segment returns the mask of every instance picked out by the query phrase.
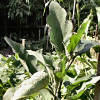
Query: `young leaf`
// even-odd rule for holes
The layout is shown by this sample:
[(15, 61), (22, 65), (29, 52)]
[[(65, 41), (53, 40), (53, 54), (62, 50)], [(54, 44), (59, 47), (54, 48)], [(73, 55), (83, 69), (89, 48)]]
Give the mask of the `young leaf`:
[(87, 33), (87, 31), (91, 21), (91, 15), (92, 17), (91, 13), (83, 22), (77, 32), (77, 34), (74, 34), (70, 39), (70, 43), (67, 48), (69, 53), (72, 53), (81, 39), (84, 33)]

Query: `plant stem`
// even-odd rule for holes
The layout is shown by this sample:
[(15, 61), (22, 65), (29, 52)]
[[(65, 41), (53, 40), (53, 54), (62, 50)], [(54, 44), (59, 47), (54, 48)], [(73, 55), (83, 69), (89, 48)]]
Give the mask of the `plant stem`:
[(67, 71), (70, 67), (74, 60), (75, 60), (76, 56), (74, 56), (66, 69), (66, 73)]
[(61, 90), (62, 82), (64, 81), (61, 81), (59, 86), (58, 93), (58, 98), (61, 98)]

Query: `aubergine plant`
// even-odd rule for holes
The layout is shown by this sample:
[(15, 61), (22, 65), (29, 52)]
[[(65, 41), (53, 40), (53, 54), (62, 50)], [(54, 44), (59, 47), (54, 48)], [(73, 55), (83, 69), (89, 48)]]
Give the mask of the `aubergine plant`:
[(19, 58), (17, 54), (13, 55), (9, 57), (5, 57), (2, 55), (0, 55), (0, 100), (2, 100), (2, 97), (5, 92), (8, 88), (13, 87), (21, 83), (23, 80), (28, 78), (28, 75), (27, 75), (25, 70), (21, 64), (19, 60)]
[[(5, 40), (13, 50), (13, 51), (19, 55), (20, 61), (25, 69), (28, 73), (30, 76), (30, 78), (24, 81), (19, 85), (15, 87), (11, 88), (7, 90), (3, 97), (4, 100), (18, 100), (28, 98), (30, 97), (34, 98), (31, 100), (65, 100), (77, 100), (79, 99), (84, 100), (84, 95), (85, 97), (84, 93), (86, 93), (89, 95), (90, 91), (87, 90), (94, 86), (96, 82), (100, 81), (100, 77), (98, 76), (91, 77), (92, 75), (93, 74), (88, 74), (83, 77), (82, 78), (81, 72), (79, 72), (75, 69), (77, 65), (74, 61), (80, 60), (80, 62), (85, 63), (87, 63), (90, 69), (88, 70), (92, 70), (90, 66), (94, 65), (95, 67), (95, 61), (89, 61), (88, 63), (87, 59), (82, 59), (85, 57), (82, 54), (89, 52), (90, 48), (94, 48), (100, 45), (99, 43), (91, 40), (87, 40), (88, 29), (93, 16), (92, 17), (92, 13), (90, 13), (80, 26), (77, 32), (73, 32), (73, 25), (71, 21), (72, 20), (66, 20), (67, 16), (65, 9), (64, 9), (55, 1), (51, 1), (50, 5), (49, 6), (49, 14), (47, 18), (47, 24), (49, 25), (50, 29), (50, 41), (53, 46), (56, 50), (51, 53), (49, 53), (43, 54), (41, 50), (35, 51), (30, 50), (26, 50), (21, 44), (17, 43), (10, 39), (6, 37), (5, 36)], [(92, 100), (88, 98), (92, 98), (93, 97), (89, 96), (85, 100)], [(73, 66), (72, 62), (73, 63), (75, 64)], [(47, 95), (44, 94), (46, 93)]]

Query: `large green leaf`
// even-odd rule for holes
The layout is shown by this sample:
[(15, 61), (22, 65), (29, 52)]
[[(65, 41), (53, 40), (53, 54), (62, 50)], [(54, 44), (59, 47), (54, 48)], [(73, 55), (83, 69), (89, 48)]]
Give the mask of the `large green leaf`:
[(38, 61), (39, 61), (43, 64), (45, 65), (45, 62), (42, 54), (35, 51), (29, 50), (27, 50), (28, 54), (32, 56), (32, 55), (36, 57)]
[(88, 40), (84, 40), (82, 39), (78, 44), (73, 52), (74, 52), (76, 56), (79, 55), (80, 55), (90, 50), (90, 48), (100, 45), (100, 43), (94, 41)]
[[(43, 89), (48, 85), (49, 81), (49, 75), (46, 73), (42, 71), (38, 71), (40, 72), (37, 72), (31, 76), (31, 78), (24, 81), (16, 88), (16, 91), (15, 89), (11, 89), (11, 90), (6, 92), (3, 98), (6, 98), (3, 100), (19, 100), (19, 99), (27, 97), (35, 93), (41, 91), (39, 90)], [(11, 99), (7, 99), (7, 98), (10, 92), (11, 96), (12, 95), (13, 96), (9, 98)]]
[(37, 62), (35, 57), (30, 55), (28, 55), (28, 53), (25, 49), (21, 44), (17, 43), (6, 37), (4, 38), (5, 40), (9, 45), (9, 47), (10, 45), (14, 52), (15, 52), (19, 54), (20, 60), (22, 64), (25, 68), (26, 70), (32, 74), (37, 71), (36, 64)]
[(70, 38), (70, 42), (67, 48), (69, 53), (72, 53), (81, 39), (84, 33), (87, 33), (87, 31), (91, 21), (91, 15), (92, 17), (91, 13), (83, 22), (77, 32), (77, 34), (75, 34)]
[(65, 9), (62, 8), (57, 2), (53, 1), (50, 3), (49, 10), (49, 16), (47, 18), (47, 22), (49, 25), (51, 29), (49, 30), (51, 30), (50, 34), (50, 38), (51, 42), (55, 47), (57, 50), (62, 51), (64, 50), (64, 46), (63, 43), (66, 43), (68, 41), (72, 34), (72, 30), (73, 26), (71, 21), (66, 21), (66, 17), (67, 13), (66, 13)]
[(49, 54), (44, 55), (38, 52), (30, 50), (27, 50), (28, 54), (31, 55), (35, 56), (37, 60), (41, 62), (44, 66), (48, 66), (49, 68), (53, 68), (54, 70), (53, 64), (53, 60), (51, 56), (51, 54), (47, 53)]

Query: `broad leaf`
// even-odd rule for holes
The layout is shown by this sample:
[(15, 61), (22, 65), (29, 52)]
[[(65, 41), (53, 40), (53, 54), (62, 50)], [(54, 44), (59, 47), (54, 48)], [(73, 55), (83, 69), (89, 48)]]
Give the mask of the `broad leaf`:
[(84, 40), (82, 39), (78, 44), (73, 52), (74, 52), (76, 56), (79, 55), (80, 55), (90, 50), (90, 48), (100, 45), (100, 43), (94, 41), (88, 40)]
[(51, 67), (54, 71), (55, 68), (53, 64), (54, 62), (53, 63), (53, 58), (51, 54), (49, 53), (45, 54), (47, 55), (43, 55), (43, 57), (45, 61), (46, 65), (48, 65), (50, 69)]
[(29, 50), (27, 50), (28, 54), (31, 55), (35, 56), (37, 60), (41, 62), (44, 66), (48, 66), (47, 65), (50, 67), (54, 68), (53, 65), (53, 60), (50, 54), (44, 55), (35, 51)]
[(11, 49), (12, 48), (14, 52), (18, 53), (19, 55), (20, 60), (25, 69), (32, 74), (37, 71), (36, 66), (35, 66), (37, 62), (35, 57), (30, 55), (28, 55), (28, 53), (25, 49), (21, 44), (17, 43), (6, 37), (4, 38), (5, 40), (9, 45), (10, 47), (11, 45)]
[(82, 37), (85, 32), (86, 34), (91, 21), (91, 15), (92, 17), (91, 13), (83, 22), (77, 32), (77, 34), (74, 34), (70, 39), (70, 43), (67, 48), (69, 53), (73, 53), (74, 50), (78, 44)]
[(99, 52), (100, 52), (100, 45), (98, 45), (92, 48), (94, 49), (96, 53)]
[[(98, 20), (98, 24), (99, 28), (98, 26), (99, 30), (100, 30), (100, 7), (96, 7), (97, 15)], [(95, 48), (94, 46), (94, 50), (97, 52), (100, 52), (100, 46), (96, 46)], [(100, 0), (99, 3), (100, 5)]]
[(47, 18), (47, 22), (49, 25), (51, 29), (50, 36), (50, 40), (51, 42), (55, 47), (58, 51), (63, 51), (64, 49), (63, 41), (65, 43), (68, 41), (72, 34), (72, 29), (73, 27), (71, 21), (67, 21), (66, 23), (66, 17), (67, 13), (66, 12), (57, 2), (53, 1), (50, 3), (49, 10), (49, 16)]
[(31, 50), (27, 50), (28, 54), (32, 56), (32, 55), (36, 57), (38, 61), (39, 61), (43, 64), (45, 65), (45, 62), (42, 54)]
[[(42, 71), (38, 71), (40, 72), (37, 72), (31, 76), (31, 78), (26, 80), (21, 83), (22, 84), (18, 86), (15, 92), (14, 88), (13, 90), (12, 88), (11, 91), (7, 91), (4, 96), (5, 100), (16, 100), (27, 97), (35, 93), (40, 91), (40, 90), (45, 88), (46, 86), (47, 84), (48, 86), (49, 80), (49, 75), (46, 73)], [(11, 92), (11, 96), (12, 95), (11, 99), (7, 99), (7, 98), (9, 94), (8, 92)]]

